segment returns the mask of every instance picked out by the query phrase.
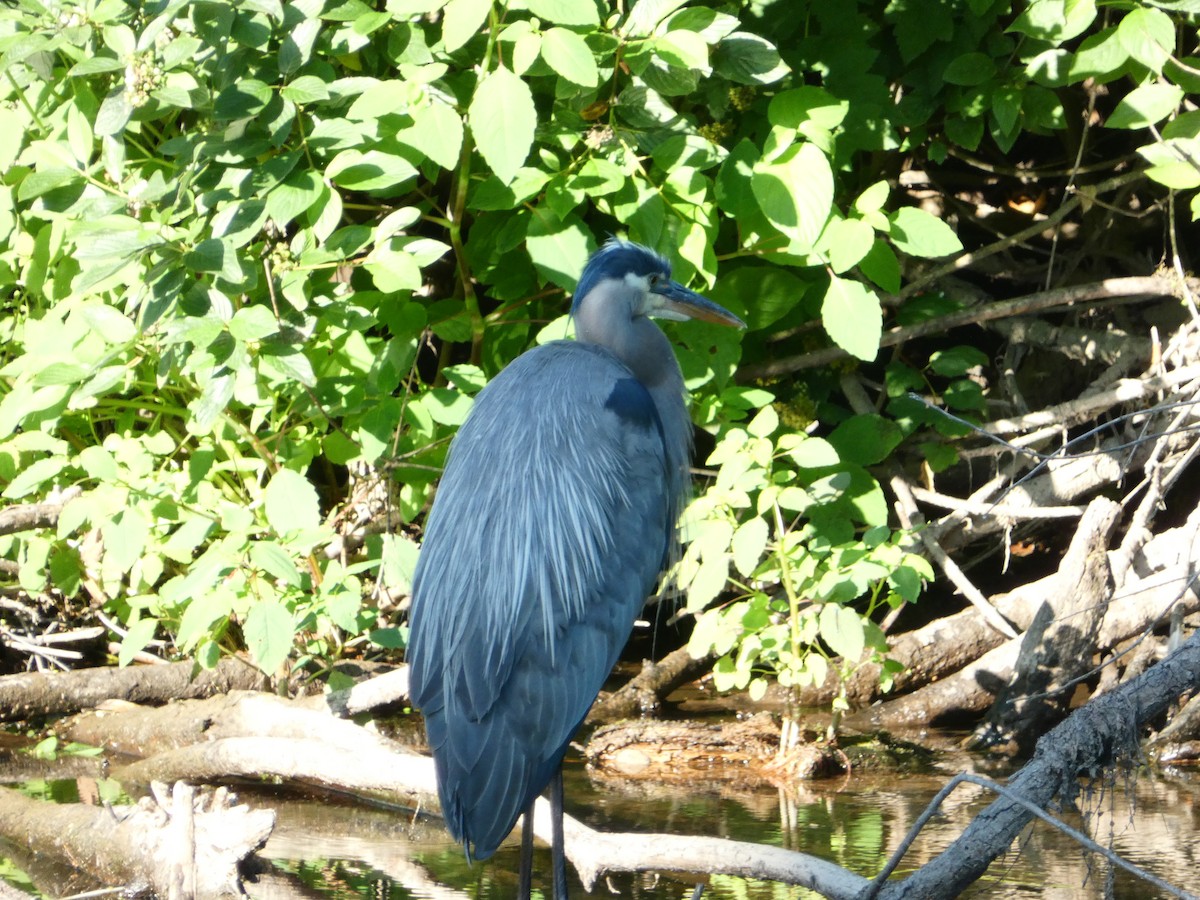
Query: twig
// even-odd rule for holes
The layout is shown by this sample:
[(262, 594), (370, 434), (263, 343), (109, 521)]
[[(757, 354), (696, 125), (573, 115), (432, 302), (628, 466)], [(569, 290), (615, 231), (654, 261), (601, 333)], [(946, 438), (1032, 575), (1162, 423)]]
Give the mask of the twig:
[[(953, 584), (980, 613), (988, 624), (1007, 637), (1014, 638), (1018, 635), (1013, 628), (987, 600), (943, 549), (931, 532), (923, 527), (924, 521), (920, 514), (909, 483), (897, 465), (893, 465), (893, 474), (889, 482), (898, 500), (897, 511), (903, 527), (916, 534), (929, 555)], [(839, 380), (842, 390), (855, 412), (866, 412), (874, 409), (856, 376), (847, 373)]]
[(907, 285), (899, 294), (902, 299), (919, 292), (926, 286), (944, 276), (960, 270), (1038, 235), (1055, 225), (1086, 200), (1094, 200), (1097, 196), (1108, 193), (1144, 178), (1142, 171), (1133, 171), (1118, 175), (1101, 183), (1076, 190), (1073, 195), (1062, 203), (1057, 210), (1022, 230), (977, 250), (959, 255), (945, 264), (939, 266)]
[[(1006, 301), (978, 306), (912, 325), (896, 327), (884, 333), (880, 341), (880, 348), (893, 346), (915, 338), (944, 332), (954, 328), (1046, 310), (1099, 300), (1135, 301), (1153, 297), (1176, 296), (1180, 288), (1175, 278), (1161, 275), (1150, 275), (1106, 279), (1095, 283), (1065, 287), (1032, 294)], [(829, 347), (756, 365), (741, 366), (738, 378), (743, 381), (789, 374), (800, 370), (826, 365), (850, 355), (840, 347)]]
[(967, 514), (975, 516), (994, 516), (1000, 518), (1027, 520), (1035, 520), (1051, 518), (1076, 518), (1083, 514), (1084, 506), (1047, 506), (1024, 508), (1007, 506), (1002, 504), (975, 503), (968, 499), (958, 498), (915, 486), (911, 486), (912, 494), (918, 501), (950, 510), (961, 510)]
[(1015, 418), (998, 420), (979, 426), (982, 431), (997, 436), (1024, 432), (1030, 429), (1051, 426), (1058, 428), (1092, 418), (1098, 412), (1120, 404), (1140, 400), (1164, 390), (1174, 390), (1200, 377), (1200, 364), (1173, 370), (1165, 375), (1148, 377), (1144, 379), (1123, 379), (1112, 388), (1091, 394), (1084, 394), (1075, 399)]
[[(940, 545), (931, 531), (923, 528), (917, 528), (918, 536), (929, 555), (958, 590), (980, 613), (989, 625), (1007, 637), (1012, 638), (1017, 637), (1017, 632), (989, 602), (979, 589), (970, 581), (961, 569)], [(905, 478), (897, 474), (891, 477), (890, 483), (893, 490), (905, 505), (916, 505), (910, 486)], [(914, 520), (904, 527), (914, 527), (920, 524)]]

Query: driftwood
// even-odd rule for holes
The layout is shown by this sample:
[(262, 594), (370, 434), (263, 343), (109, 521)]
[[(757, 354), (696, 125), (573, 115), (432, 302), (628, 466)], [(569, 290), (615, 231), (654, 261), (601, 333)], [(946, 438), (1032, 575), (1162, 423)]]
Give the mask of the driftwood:
[(42, 854), (55, 854), (107, 884), (152, 890), (159, 896), (175, 899), (244, 896), (238, 867), (243, 859), (266, 841), (274, 820), (273, 812), (231, 805), (227, 792), (198, 796), (193, 788), (178, 782), (173, 789), (155, 784), (154, 799), (145, 798), (135, 806), (114, 808), (37, 801), (9, 789), (0, 789), (0, 836)]
[(1051, 599), (1044, 603), (1023, 639), (1013, 678), (999, 693), (988, 716), (973, 735), (972, 746), (977, 749), (1004, 750), (1015, 755), (1027, 755), (1047, 726), (1065, 717), (1071, 695), (1069, 687), (1091, 669), (1100, 624), (1112, 592), (1112, 580), (1106, 554), (1109, 537), (1119, 518), (1120, 507), (1113, 501), (1098, 497), (1089, 505), (1058, 572), (1058, 587)]
[[(1191, 582), (1194, 577), (1193, 546), (1200, 524), (1200, 514), (1194, 514), (1185, 526), (1164, 531), (1142, 546), (1122, 585), (1110, 598), (1097, 633), (1097, 649), (1109, 654), (1122, 643), (1166, 622), (1173, 608), (1183, 615), (1200, 611), (1200, 597)], [(848, 724), (859, 729), (895, 728), (902, 729), (976, 718), (989, 710), (998, 691), (1009, 682), (1019, 654), (1020, 640), (1002, 643), (962, 668), (909, 692), (862, 710), (847, 718)], [(1060, 589), (1059, 584), (1073, 585), (1082, 577), (1082, 569), (1073, 573), (1063, 571), (1024, 587), (997, 603), (1006, 616), (1023, 627), (1028, 627), (1038, 606)]]
[(107, 667), (83, 669), (60, 673), (29, 673), (0, 677), (0, 721), (21, 721), (40, 716), (71, 714), (98, 705), (106, 700), (117, 699), (146, 703), (165, 703), (174, 699), (206, 697), (238, 689), (263, 689), (269, 684), (265, 675), (245, 661), (235, 657), (222, 660), (213, 670), (201, 670), (191, 661), (155, 666), (116, 668)]
[[(152, 775), (189, 773), (215, 781), (232, 776), (267, 774), (354, 791), (377, 791), (425, 806), (436, 806), (432, 760), (406, 752), (357, 725), (270, 695), (248, 693), (232, 698), (224, 710), (216, 709), (216, 700), (179, 704), (195, 708), (188, 718), (216, 717), (198, 744), (170, 749), (116, 771), (117, 777), (137, 782)], [(603, 834), (570, 819), (566, 826), (568, 856), (589, 889), (604, 873), (647, 871), (719, 873), (778, 880), (811, 888), (837, 900), (860, 896), (868, 882), (828, 861), (782, 849), (695, 836)], [(1116, 756), (1136, 746), (1137, 727), (1167, 707), (1183, 690), (1200, 683), (1200, 633), (1169, 660), (1078, 711), (1039, 746), (1039, 754), (1013, 782), (1013, 789), (1042, 806), (1058, 793), (1069, 795), (1076, 775), (1111, 763)], [(1020, 807), (1005, 808), (991, 831), (966, 831), (970, 860), (938, 859), (939, 870), (961, 887), (968, 871), (976, 879), (990, 860), (1008, 850), (1014, 819), (1031, 815)], [(916, 887), (901, 889), (908, 882), (886, 886), (881, 897), (950, 897), (940, 890), (926, 890), (921, 870), (908, 880)], [(549, 837), (548, 806), (539, 800), (534, 830), (543, 841)], [(174, 741), (149, 741), (144, 721), (136, 730), (144, 746), (169, 746)], [(168, 708), (149, 712), (174, 726)], [(115, 709), (104, 716), (112, 721), (133, 712)], [(90, 716), (93, 728), (105, 720)]]
[(709, 672), (715, 660), (715, 656), (691, 657), (686, 646), (672, 651), (657, 662), (646, 661), (637, 675), (615, 692), (598, 700), (587, 715), (588, 724), (612, 722), (622, 719), (658, 714), (665, 698), (675, 690)]
[[(1132, 681), (1082, 707), (1038, 741), (1035, 757), (1008, 781), (1008, 790), (1044, 810), (1057, 796), (1069, 803), (1079, 791), (1078, 778), (1137, 756), (1139, 729), (1163, 714), (1180, 695), (1200, 686), (1200, 632), (1196, 632), (1171, 656)], [(982, 876), (992, 861), (1006, 851), (1033, 816), (1026, 807), (1002, 797), (977, 818), (942, 854), (902, 881), (888, 885), (877, 895), (885, 900), (953, 898)]]
[(586, 744), (584, 756), (590, 764), (630, 778), (648, 774), (656, 780), (693, 780), (713, 775), (716, 770), (735, 770), (740, 778), (759, 771), (774, 759), (779, 749), (779, 728), (768, 714), (761, 714), (745, 720), (712, 724), (684, 721), (661, 721), (647, 720), (616, 723), (597, 729)]

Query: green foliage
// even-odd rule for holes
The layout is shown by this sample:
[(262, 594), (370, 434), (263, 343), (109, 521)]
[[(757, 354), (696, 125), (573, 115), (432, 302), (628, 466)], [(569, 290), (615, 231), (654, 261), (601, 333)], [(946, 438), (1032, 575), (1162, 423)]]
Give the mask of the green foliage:
[[(1018, 140), (1068, 132), (1085, 83), (1105, 85), (1104, 130), (1139, 152), (1164, 190), (1200, 187), (1200, 114), (1184, 112), (1200, 85), (1197, 60), (1177, 53), (1190, 12), (1178, 3), (1136, 2), (1099, 9), (1093, 0), (707, 3), (642, 0), (617, 8), (590, 0), (390, 0), (386, 3), (78, 0), (54, 5), (18, 0), (0, 9), (0, 489), (4, 503), (38, 502), (78, 487), (53, 531), (0, 536), (0, 551), (23, 589), (86, 596), (122, 623), (122, 662), (156, 638), (210, 666), (226, 650), (247, 649), (266, 670), (361, 643), (395, 648), (404, 636), (381, 619), (371, 597), (407, 591), (416, 546), (403, 536), (339, 544), (376, 500), (402, 524), (419, 523), (451, 437), (485, 381), (527, 346), (564, 334), (563, 304), (590, 249), (615, 232), (670, 254), (678, 275), (746, 318), (750, 353), (788, 355), (831, 342), (859, 360), (874, 361), (884, 329), (947, 312), (956, 299), (927, 294), (884, 306), (922, 259), (942, 259), (963, 249), (952, 226), (894, 193), (902, 155), (933, 165), (953, 152), (1008, 151)], [(820, 649), (755, 648), (734, 669), (814, 677), (826, 651), (855, 649), (860, 639), (844, 610), (857, 597), (863, 652), (879, 650), (864, 615), (896, 593), (896, 573), (919, 569), (885, 526), (884, 496), (866, 469), (915, 436), (933, 469), (952, 463), (958, 425), (907, 397), (931, 389), (961, 417), (981, 411), (986, 400), (969, 347), (888, 366), (886, 417), (851, 418), (820, 386), (771, 385), (823, 419), (828, 441), (799, 436), (769, 420), (765, 390), (731, 386), (740, 339), (728, 330), (695, 326), (672, 333), (700, 424), (718, 435), (721, 478), (696, 509), (683, 573), (696, 612), (721, 594), (732, 562), (753, 624), (781, 615)]]
[[(696, 656), (715, 652), (714, 684), (719, 690), (748, 689), (752, 698), (761, 698), (771, 677), (787, 688), (823, 684), (832, 660), (839, 658), (837, 674), (841, 684), (865, 661), (882, 662), (885, 687), (898, 668), (886, 659), (886, 639), (872, 618), (879, 608), (916, 600), (923, 582), (933, 576), (927, 561), (905, 549), (909, 537), (888, 528), (881, 489), (862, 466), (883, 458), (900, 438), (898, 425), (876, 415), (848, 418), (827, 440), (783, 430), (771, 405), (764, 405), (745, 427), (728, 429), (707, 463), (719, 466), (714, 486), (691, 506), (686, 522), (691, 541), (677, 571), (680, 582), (689, 588), (688, 609), (700, 615), (688, 648)], [(728, 577), (740, 586), (735, 596), (707, 609), (724, 588)], [(846, 709), (845, 699), (838, 699), (834, 710)]]

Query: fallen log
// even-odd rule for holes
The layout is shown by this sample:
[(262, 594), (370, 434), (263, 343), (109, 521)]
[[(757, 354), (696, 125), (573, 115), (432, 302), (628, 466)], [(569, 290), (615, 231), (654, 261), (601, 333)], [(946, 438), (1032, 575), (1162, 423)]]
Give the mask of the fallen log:
[[(1192, 635), (1174, 654), (1131, 681), (1081, 707), (1039, 740), (1033, 759), (1008, 781), (1008, 791), (1044, 810), (1058, 796), (1070, 803), (1079, 790), (1078, 777), (1113, 767), (1119, 760), (1137, 760), (1139, 730), (1162, 714), (1182, 694), (1200, 686), (1200, 630)], [(992, 803), (948, 848), (909, 877), (882, 887), (878, 894), (881, 900), (906, 900), (917, 897), (933, 900), (956, 897), (985, 873), (991, 862), (1007, 851), (1034, 814), (1022, 804), (1003, 797)]]
[(1113, 590), (1106, 552), (1110, 536), (1121, 514), (1117, 502), (1098, 497), (1089, 504), (1059, 569), (1057, 589), (1034, 617), (1039, 626), (1026, 630), (1012, 679), (999, 691), (985, 721), (975, 730), (969, 745), (971, 749), (989, 750), (1024, 756), (1031, 752), (1038, 737), (1052, 724), (1066, 716), (1071, 695), (1070, 687), (1092, 669), (1100, 623)]
[(116, 699), (142, 703), (165, 703), (175, 699), (206, 697), (236, 689), (264, 690), (270, 682), (265, 675), (246, 661), (236, 657), (228, 657), (211, 670), (201, 670), (190, 660), (167, 665), (87, 668), (67, 672), (18, 674), (0, 677), (0, 721), (22, 721), (37, 717), (70, 714), (97, 706), (105, 700)]
[(673, 651), (657, 662), (645, 662), (639, 674), (613, 693), (598, 700), (593, 706), (586, 719), (589, 724), (608, 723), (623, 719), (655, 715), (660, 711), (662, 703), (674, 690), (708, 673), (716, 659), (715, 655), (693, 658), (685, 646)]
[(153, 798), (143, 798), (135, 807), (98, 807), (81, 804), (59, 804), (31, 799), (11, 789), (0, 789), (0, 836), (42, 854), (55, 854), (108, 885), (147, 888), (161, 896), (179, 900), (197, 897), (243, 897), (239, 867), (242, 860), (267, 841), (275, 818), (272, 811), (233, 806), (225, 790), (198, 796), (194, 789), (179, 782), (171, 789), (156, 783)]
[[(851, 714), (845, 721), (848, 726), (864, 730), (914, 728), (973, 719), (985, 713), (992, 704), (996, 694), (1010, 679), (1020, 650), (1020, 640), (1005, 642), (961, 669), (913, 691)], [(1173, 608), (1185, 616), (1200, 611), (1200, 596), (1190, 583), (1193, 576), (1190, 546), (1194, 530), (1182, 527), (1160, 533), (1145, 549), (1154, 553), (1155, 565), (1165, 567), (1139, 578), (1131, 569), (1123, 586), (1109, 599), (1097, 637), (1097, 650), (1110, 654), (1119, 644), (1165, 623)], [(1016, 611), (1029, 609), (1029, 603), (1062, 583), (1058, 573), (1020, 590), (1021, 604), (1005, 610), (1014, 612), (1012, 620), (1024, 625)]]
[[(363, 727), (267, 695), (245, 694), (235, 699), (248, 707), (236, 720), (255, 730), (265, 727), (279, 737), (225, 736), (163, 753), (119, 770), (116, 776), (133, 781), (168, 771), (201, 773), (210, 781), (236, 774), (258, 778), (264, 773), (352, 790), (393, 791), (435, 808), (433, 760), (399, 750)], [(867, 880), (825, 860), (783, 849), (697, 836), (603, 834), (568, 818), (566, 825), (566, 853), (588, 888), (605, 873), (650, 871), (725, 874), (768, 879), (809, 887), (837, 900), (861, 896)], [(1109, 696), (1123, 698), (1117, 712), (1125, 711), (1134, 690), (1138, 716), (1147, 715), (1146, 710), (1164, 709), (1188, 683), (1200, 681), (1200, 635), (1193, 637), (1175, 656), (1084, 709), (1103, 703), (1103, 713), (1067, 719), (1076, 724), (1068, 736), (1079, 745), (1072, 748), (1040, 745), (1034, 765), (1051, 751), (1069, 760), (1053, 772), (1069, 772), (1069, 778), (1109, 761), (1114, 708)], [(549, 804), (539, 799), (534, 817), (535, 833), (544, 842), (550, 837)], [(985, 845), (973, 846), (972, 852), (993, 858), (1006, 851), (1012, 840), (1004, 832)], [(1132, 725), (1124, 725), (1124, 746), (1137, 738)], [(1053, 785), (1061, 792), (1068, 776), (1060, 773)], [(944, 896), (919, 889), (905, 896)], [(295, 712), (298, 717), (291, 727), (287, 723)], [(1169, 678), (1158, 672), (1165, 666)]]

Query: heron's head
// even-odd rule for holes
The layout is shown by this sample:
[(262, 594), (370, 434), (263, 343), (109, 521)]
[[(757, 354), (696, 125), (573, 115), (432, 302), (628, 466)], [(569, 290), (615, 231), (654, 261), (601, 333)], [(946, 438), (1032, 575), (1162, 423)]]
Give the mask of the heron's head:
[(605, 298), (606, 311), (615, 315), (619, 309), (627, 309), (631, 317), (646, 316), (678, 321), (697, 319), (742, 328), (746, 327), (741, 319), (704, 297), (692, 291), (671, 278), (671, 265), (666, 258), (645, 246), (613, 237), (591, 256), (580, 278), (573, 300), (572, 313), (578, 315), (582, 304), (594, 295)]

